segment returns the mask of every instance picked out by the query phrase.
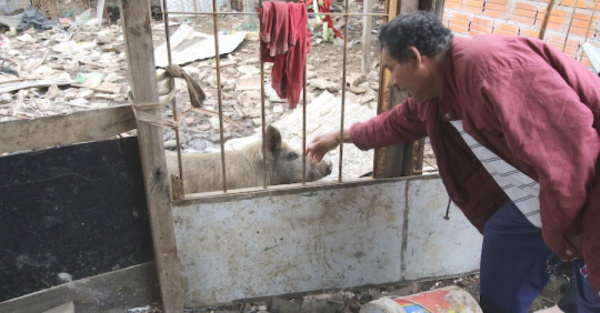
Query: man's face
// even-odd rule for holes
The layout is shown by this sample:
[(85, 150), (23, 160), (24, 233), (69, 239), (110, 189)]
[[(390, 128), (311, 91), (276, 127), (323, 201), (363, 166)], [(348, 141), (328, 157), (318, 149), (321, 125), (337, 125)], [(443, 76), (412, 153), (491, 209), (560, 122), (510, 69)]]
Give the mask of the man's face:
[(391, 77), (388, 87), (398, 87), (400, 90), (405, 91), (417, 102), (427, 100), (432, 98), (430, 87), (428, 87), (427, 76), (427, 68), (422, 62), (423, 59), (418, 54), (418, 52), (415, 48), (410, 55), (408, 62), (400, 63), (391, 56), (387, 47), (383, 47), (382, 52), (382, 60), (385, 68), (390, 71)]

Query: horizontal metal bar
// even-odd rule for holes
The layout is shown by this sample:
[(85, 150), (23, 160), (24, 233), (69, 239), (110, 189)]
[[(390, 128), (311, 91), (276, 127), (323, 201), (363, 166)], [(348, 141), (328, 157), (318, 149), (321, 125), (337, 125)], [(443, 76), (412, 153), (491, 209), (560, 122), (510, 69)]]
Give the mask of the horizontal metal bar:
[[(191, 15), (252, 15), (257, 16), (257, 12), (175, 12), (165, 11), (164, 14), (168, 14)], [(381, 13), (336, 13), (328, 12), (330, 13), (319, 12), (318, 15), (342, 16), (366, 16), (385, 17), (389, 14)], [(309, 14), (316, 14), (318, 13), (309, 12)]]
[(335, 180), (329, 181), (320, 181), (282, 185), (272, 185), (265, 189), (261, 186), (239, 189), (230, 190), (226, 193), (219, 191), (186, 194), (184, 199), (176, 200), (172, 200), (173, 209), (186, 206), (204, 203), (211, 203), (237, 201), (256, 198), (288, 194), (308, 193), (334, 189), (373, 184), (391, 183), (399, 181), (408, 181), (416, 179), (422, 180), (427, 179), (436, 179), (440, 177), (438, 173), (416, 176), (406, 176), (390, 178), (376, 179), (371, 177), (343, 179), (342, 181)]

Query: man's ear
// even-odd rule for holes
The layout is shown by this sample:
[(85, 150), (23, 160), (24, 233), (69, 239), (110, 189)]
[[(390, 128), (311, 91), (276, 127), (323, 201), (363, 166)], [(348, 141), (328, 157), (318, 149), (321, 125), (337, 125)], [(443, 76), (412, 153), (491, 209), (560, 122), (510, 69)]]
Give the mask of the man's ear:
[(412, 46), (410, 46), (406, 49), (408, 49), (408, 56), (409, 62), (413, 63), (414, 65), (419, 66), (422, 62), (422, 57), (419, 51), (416, 47)]

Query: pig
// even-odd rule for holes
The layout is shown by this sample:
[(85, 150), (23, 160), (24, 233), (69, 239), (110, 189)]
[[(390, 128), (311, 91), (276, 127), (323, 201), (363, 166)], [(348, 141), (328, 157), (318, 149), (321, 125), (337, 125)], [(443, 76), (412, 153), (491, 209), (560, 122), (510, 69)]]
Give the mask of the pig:
[[(267, 184), (272, 185), (296, 183), (302, 182), (302, 153), (292, 149), (282, 140), (280, 131), (272, 125), (266, 127), (265, 142), (265, 154), (267, 173)], [(221, 159), (221, 153), (188, 153), (182, 152), (183, 182), (185, 193), (196, 193), (223, 190)], [(262, 141), (259, 140), (239, 150), (225, 151), (227, 189), (233, 189), (262, 186), (264, 181), (262, 150)], [(306, 162), (306, 182), (316, 181), (330, 174), (332, 170), (332, 163), (326, 159), (318, 163), (312, 163)], [(167, 167), (170, 174), (179, 176), (177, 152), (167, 151), (166, 155)]]

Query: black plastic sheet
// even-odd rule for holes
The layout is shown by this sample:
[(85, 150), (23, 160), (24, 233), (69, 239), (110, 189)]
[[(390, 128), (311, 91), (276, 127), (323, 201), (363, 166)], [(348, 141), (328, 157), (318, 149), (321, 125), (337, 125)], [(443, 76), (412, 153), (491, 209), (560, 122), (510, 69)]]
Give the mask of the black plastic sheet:
[(30, 6), (24, 13), (21, 20), (17, 26), (16, 31), (20, 32), (24, 31), (32, 27), (38, 31), (48, 30), (53, 28), (54, 26), (58, 25), (58, 21), (47, 18), (43, 13), (36, 9)]

